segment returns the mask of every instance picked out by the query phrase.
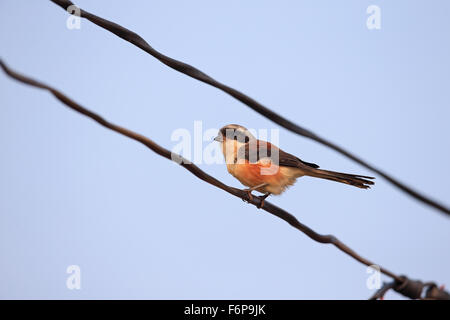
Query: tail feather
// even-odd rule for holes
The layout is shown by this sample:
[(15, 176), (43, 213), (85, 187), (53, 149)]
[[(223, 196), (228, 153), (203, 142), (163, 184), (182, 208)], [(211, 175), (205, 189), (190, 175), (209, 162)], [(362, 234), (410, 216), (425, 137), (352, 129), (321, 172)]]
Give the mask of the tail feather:
[(350, 174), (337, 172), (318, 169), (314, 169), (312, 170), (308, 170), (307, 175), (310, 176), (330, 180), (339, 182), (351, 185), (360, 188), (366, 189), (370, 188), (370, 185), (374, 185), (374, 182), (367, 179), (375, 179), (374, 177), (359, 175)]

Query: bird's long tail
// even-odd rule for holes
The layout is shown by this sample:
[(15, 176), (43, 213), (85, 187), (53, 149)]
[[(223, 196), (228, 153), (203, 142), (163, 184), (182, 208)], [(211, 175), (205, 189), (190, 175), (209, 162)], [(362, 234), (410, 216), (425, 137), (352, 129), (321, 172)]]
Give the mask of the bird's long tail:
[(374, 182), (367, 179), (376, 179), (373, 177), (336, 172), (318, 169), (314, 169), (312, 170), (308, 170), (307, 175), (310, 176), (330, 180), (352, 185), (356, 187), (366, 189), (370, 188), (370, 185), (374, 185)]

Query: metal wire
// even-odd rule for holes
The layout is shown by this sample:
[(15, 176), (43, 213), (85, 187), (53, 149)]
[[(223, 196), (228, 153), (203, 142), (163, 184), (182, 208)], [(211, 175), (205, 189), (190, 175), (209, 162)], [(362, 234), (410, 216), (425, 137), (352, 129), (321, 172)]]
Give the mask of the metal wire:
[[(105, 29), (113, 33), (119, 37), (133, 44), (143, 50), (171, 68), (191, 77), (217, 88), (227, 93), (260, 114), (283, 127), (304, 137), (311, 139), (336, 151), (382, 177), (395, 186), (410, 196), (423, 203), (438, 210), (446, 215), (450, 216), (450, 209), (444, 205), (399, 181), (384, 171), (370, 164), (366, 161), (336, 144), (326, 139), (280, 115), (243, 93), (214, 79), (198, 69), (190, 65), (167, 56), (159, 52), (152, 47), (141, 37), (137, 34), (113, 22), (97, 16), (79, 8), (80, 16)], [(70, 0), (50, 0), (65, 10), (74, 5)]]
[[(0, 66), (7, 75), (25, 84), (46, 90), (50, 92), (59, 100), (71, 109), (93, 120), (102, 126), (141, 143), (159, 155), (165, 158), (176, 162), (200, 179), (237, 197), (242, 199), (259, 208), (262, 200), (258, 197), (249, 198), (248, 193), (240, 189), (230, 187), (206, 173), (186, 159), (178, 155), (175, 155), (168, 150), (160, 146), (150, 139), (142, 135), (108, 121), (99, 115), (82, 106), (61, 92), (43, 83), (16, 72), (8, 67), (0, 59)], [(375, 263), (361, 256), (333, 235), (323, 235), (316, 232), (307, 226), (303, 224), (294, 216), (288, 212), (274, 205), (266, 200), (262, 209), (287, 222), (293, 227), (307, 235), (311, 239), (320, 243), (327, 244), (332, 244), (340, 250), (361, 263), (368, 266), (374, 265)], [(392, 278), (401, 290), (397, 291), (408, 297), (409, 288), (418, 282), (410, 280), (405, 276), (400, 276), (384, 268), (380, 267), (380, 272)], [(434, 286), (432, 298), (437, 297), (441, 298), (450, 297), (449, 293)]]

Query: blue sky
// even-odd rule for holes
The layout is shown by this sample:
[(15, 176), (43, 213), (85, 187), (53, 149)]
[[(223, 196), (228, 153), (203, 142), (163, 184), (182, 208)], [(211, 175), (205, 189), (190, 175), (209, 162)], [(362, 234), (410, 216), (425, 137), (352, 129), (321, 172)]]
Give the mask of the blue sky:
[[(319, 245), (278, 219), (200, 181), (184, 169), (160, 157), (139, 144), (106, 129), (64, 107), (48, 93), (18, 83), (0, 75), (0, 298), (87, 299), (95, 298), (190, 299), (364, 299), (374, 293), (366, 287), (367, 269), (330, 245)], [(448, 1), (434, 1), (431, 7), (427, 1), (256, 1), (135, 1), (132, 5), (122, 1), (77, 1), (78, 6), (139, 33), (157, 50), (193, 65), (222, 82), (239, 89), (283, 115), (350, 150), (408, 184), (449, 206), (450, 149), (449, 144), (450, 61)], [(327, 148), (282, 129), (224, 93), (170, 69), (132, 45), (83, 19), (79, 31), (65, 28), (68, 15), (50, 1), (21, 1), (5, 0), (0, 2), (0, 56), (12, 67), (60, 89), (80, 103), (116, 123), (142, 133), (170, 150), (175, 144), (170, 138), (175, 129), (184, 128), (193, 132), (194, 120), (202, 121), (204, 129), (219, 128), (228, 123), (238, 123), (253, 128), (279, 129), (281, 148), (326, 169), (371, 175), (368, 171)], [(366, 257), (399, 274), (450, 285), (449, 219), (403, 194), (379, 177), (370, 191), (322, 180), (303, 178), (282, 196), (269, 199), (320, 233), (332, 233)], [(221, 165), (199, 164), (202, 169), (231, 186), (242, 187)], [(373, 3), (381, 8), (381, 30), (366, 29), (366, 8)], [(66, 286), (68, 265), (78, 265), (81, 270), (81, 290), (69, 290)], [(394, 293), (388, 293), (387, 299), (400, 298)]]

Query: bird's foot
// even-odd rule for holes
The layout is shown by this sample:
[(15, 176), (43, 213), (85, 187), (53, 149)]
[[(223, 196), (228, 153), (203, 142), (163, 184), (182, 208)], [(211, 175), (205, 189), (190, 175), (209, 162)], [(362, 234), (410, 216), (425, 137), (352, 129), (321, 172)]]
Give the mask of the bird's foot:
[[(244, 189), (242, 190), (247, 193), (247, 196), (249, 200), (247, 201), (247, 199), (243, 199), (243, 201), (251, 202), (253, 202), (253, 198), (252, 191), (257, 190), (259, 188), (263, 187), (267, 185), (267, 183), (264, 183), (250, 188)], [(262, 199), (265, 199), (271, 193), (267, 193), (267, 194), (263, 196), (264, 198)], [(258, 207), (259, 208), (261, 207), (261, 203)], [(262, 203), (263, 205), (263, 200)]]
[(257, 209), (261, 209), (264, 206), (265, 200), (271, 193), (267, 193), (264, 195), (259, 197), (260, 201), (260, 203), (257, 207), (259, 208)]
[(249, 201), (248, 201), (245, 199), (242, 200), (249, 202), (252, 202), (253, 201), (253, 197), (252, 193), (253, 189), (251, 188), (247, 188), (249, 189), (243, 189), (243, 192), (244, 190), (247, 194), (247, 198), (248, 196)]

